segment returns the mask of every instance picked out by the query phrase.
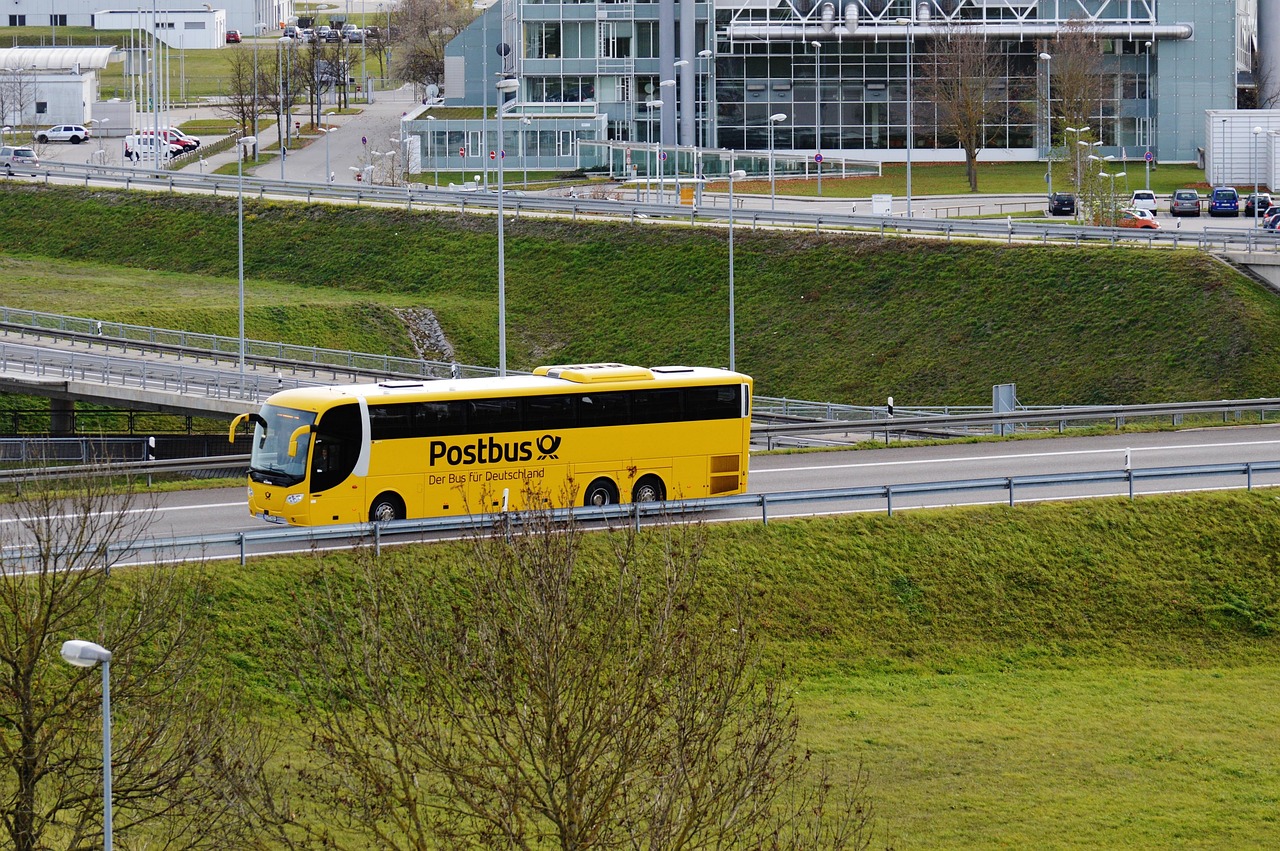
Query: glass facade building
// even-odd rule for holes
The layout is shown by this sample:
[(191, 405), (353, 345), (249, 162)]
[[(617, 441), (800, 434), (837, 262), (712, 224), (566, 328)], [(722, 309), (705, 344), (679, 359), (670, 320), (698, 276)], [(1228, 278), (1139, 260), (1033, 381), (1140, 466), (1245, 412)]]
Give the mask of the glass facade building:
[[(989, 90), (982, 160), (1044, 160), (1054, 148), (1060, 158), (1072, 140), (1048, 131), (1046, 98), (1055, 98), (1051, 58), (1064, 28), (1084, 26), (1096, 39), (1105, 86), (1088, 123), (1107, 156), (1140, 161), (1149, 148), (1158, 161), (1196, 161), (1202, 154), (1205, 110), (1235, 108), (1240, 88), (1252, 85), (1259, 0), (691, 0), (557, 2), (498, 0), (446, 48), (443, 106), (497, 106), (496, 75), (518, 77), (520, 89), (504, 103), (504, 151), (520, 151), (534, 169), (584, 166), (582, 140), (738, 151), (775, 151), (790, 168), (820, 151), (830, 160), (902, 162), (909, 147), (915, 161), (959, 161), (964, 155), (939, 125), (936, 105), (922, 95), (930, 44), (961, 27), (981, 34), (996, 60), (999, 75)], [(411, 115), (406, 132), (424, 136), (423, 153), (465, 149), (470, 138), (477, 156), (499, 147), (493, 120), (429, 122)]]

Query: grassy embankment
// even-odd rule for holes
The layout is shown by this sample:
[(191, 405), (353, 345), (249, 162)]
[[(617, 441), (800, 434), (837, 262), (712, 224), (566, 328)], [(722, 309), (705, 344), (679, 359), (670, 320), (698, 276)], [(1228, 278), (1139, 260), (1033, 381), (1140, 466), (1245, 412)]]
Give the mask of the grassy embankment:
[[(1235, 848), (1268, 846), (1276, 835), (1280, 780), (1273, 764), (1280, 737), (1273, 715), (1280, 692), (1280, 593), (1274, 569), (1280, 514), (1274, 493), (1237, 493), (970, 509), (708, 528), (705, 577), (712, 600), (741, 589), (748, 592), (770, 663), (785, 659), (796, 685), (805, 743), (846, 770), (862, 759), (869, 770), (884, 838), (898, 848)], [(221, 592), (213, 604), (223, 653), (280, 724), (296, 721), (285, 664), (272, 655), (289, 646), (292, 595), (311, 561), (300, 557), (219, 567)], [(463, 545), (445, 545), (417, 554), (405, 550), (391, 557), (424, 558), (423, 569), (442, 571), (468, 551)], [(346, 556), (325, 554), (326, 566), (342, 568)], [(602, 539), (590, 537), (587, 550), (605, 549)]]
[[(892, 394), (900, 404), (984, 404), (994, 383), (1016, 381), (1022, 403), (1115, 403), (1273, 395), (1280, 382), (1280, 300), (1211, 258), (1190, 251), (1021, 247), (740, 230), (736, 238), (737, 361), (763, 394), (873, 404)], [(385, 307), (414, 305), (433, 308), (463, 362), (496, 363), (496, 227), (492, 217), (246, 202), (247, 328), (251, 337), (406, 354), (410, 349)], [(584, 224), (510, 216), (506, 227), (509, 363), (523, 369), (540, 363), (607, 360), (649, 363), (727, 363), (727, 254), (724, 229)], [(0, 238), (8, 253), (5, 302), (18, 306), (235, 334), (235, 199), (9, 187)]]

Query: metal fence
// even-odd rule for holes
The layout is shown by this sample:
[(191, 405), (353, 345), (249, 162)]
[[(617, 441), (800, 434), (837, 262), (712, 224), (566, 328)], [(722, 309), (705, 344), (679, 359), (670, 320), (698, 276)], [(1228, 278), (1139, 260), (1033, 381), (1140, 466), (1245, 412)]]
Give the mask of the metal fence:
[[(1280, 239), (1274, 232), (1258, 229), (1207, 229), (1202, 232), (1117, 228), (1019, 220), (912, 218), (750, 208), (733, 211), (736, 223), (748, 227), (782, 227), (801, 230), (847, 232), (881, 235), (926, 235), (944, 238), (969, 238), (1037, 244), (1123, 244), (1147, 247), (1162, 246), (1280, 254)], [(242, 183), (245, 195), (395, 206), (445, 208), (463, 213), (470, 210), (497, 211), (497, 191), (455, 191), (411, 184), (396, 186), (361, 185), (349, 186), (244, 176)], [(510, 190), (504, 200), (507, 215), (517, 216), (527, 212), (576, 218), (580, 216), (637, 222), (657, 220), (688, 220), (691, 224), (728, 222), (731, 214), (726, 203), (712, 193), (705, 193), (702, 206), (648, 203), (621, 198), (530, 196)], [(34, 168), (13, 167), (14, 174), (45, 181), (60, 180), (125, 187), (235, 194), (239, 191), (238, 177), (184, 172), (140, 173), (132, 169), (111, 166), (48, 162)]]
[[(1280, 473), (1280, 461), (1252, 462), (985, 478), (739, 495), (706, 499), (560, 509), (548, 513), (553, 521), (641, 525), (644, 520), (661, 523), (718, 513), (722, 517), (769, 522), (771, 509), (800, 504), (820, 512), (836, 513), (857, 504), (879, 504), (889, 516), (910, 496), (968, 493), (1001, 493), (1010, 505), (1044, 498), (1045, 489), (1102, 484), (1116, 485), (1116, 494), (1136, 498), (1135, 485), (1144, 482), (1185, 480), (1205, 483), (1204, 488), (1275, 486), (1275, 474)], [(384, 542), (409, 542), (435, 535), (488, 533), (523, 521), (517, 512), (300, 528), (268, 528), (257, 531), (174, 537), (108, 545), (105, 558), (108, 567), (114, 564), (199, 559), (238, 558), (243, 565), (250, 555), (266, 555), (286, 550), (314, 547), (320, 543), (347, 542), (353, 546), (371, 544), (378, 552)], [(13, 546), (0, 550), (0, 562), (20, 567), (39, 557), (34, 547)], [(1271, 474), (1267, 481), (1254, 480)]]

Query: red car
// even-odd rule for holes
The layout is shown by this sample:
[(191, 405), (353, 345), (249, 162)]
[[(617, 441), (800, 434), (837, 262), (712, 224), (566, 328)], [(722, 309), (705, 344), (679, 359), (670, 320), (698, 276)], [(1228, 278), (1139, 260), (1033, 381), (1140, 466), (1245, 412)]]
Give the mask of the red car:
[(1147, 210), (1125, 209), (1120, 211), (1119, 217), (1116, 223), (1118, 227), (1159, 229), (1160, 225)]
[(241, 43), (242, 39), (240, 32), (236, 30), (227, 30), (225, 38), (225, 42), (229, 44), (232, 43)]

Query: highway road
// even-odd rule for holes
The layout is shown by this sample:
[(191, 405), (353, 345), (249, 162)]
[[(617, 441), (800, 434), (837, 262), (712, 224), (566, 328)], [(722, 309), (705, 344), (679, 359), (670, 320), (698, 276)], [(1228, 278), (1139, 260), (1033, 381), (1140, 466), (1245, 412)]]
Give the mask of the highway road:
[[(1127, 461), (1135, 468), (1280, 460), (1280, 426), (1275, 424), (1156, 433), (937, 446), (754, 456), (751, 466), (750, 492), (761, 493), (1058, 473), (1124, 469)], [(160, 494), (146, 538), (160, 538), (233, 532), (253, 532), (274, 528), (248, 515), (243, 487)], [(1077, 499), (1128, 494), (1125, 482), (1019, 489), (1016, 500)], [(1007, 491), (894, 496), (894, 509), (1008, 502)], [(883, 499), (841, 503), (812, 503), (769, 507), (769, 519), (862, 511), (885, 512)], [(1136, 493), (1243, 487), (1243, 479), (1237, 477), (1139, 483)], [(758, 508), (704, 515), (710, 521), (729, 521), (736, 517), (759, 518)], [(17, 533), (11, 511), (0, 512), (0, 536), (11, 539)], [(1258, 474), (1254, 486), (1280, 485), (1280, 474)]]

